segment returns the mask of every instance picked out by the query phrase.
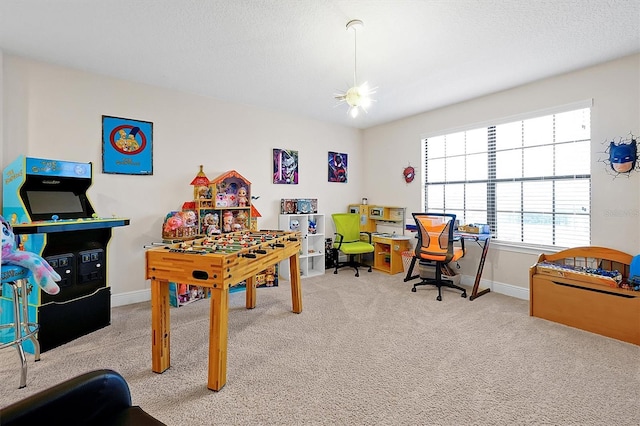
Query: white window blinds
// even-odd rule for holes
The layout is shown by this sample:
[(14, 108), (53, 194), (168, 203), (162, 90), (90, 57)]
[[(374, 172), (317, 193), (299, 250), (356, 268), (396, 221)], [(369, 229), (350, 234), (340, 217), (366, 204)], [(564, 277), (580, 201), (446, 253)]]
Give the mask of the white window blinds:
[(581, 108), (555, 113), (431, 137), (422, 140), (425, 157), (424, 178), (424, 211), (455, 213), (460, 223), (480, 223), (489, 225), (495, 238), (506, 242), (567, 247), (590, 244), (590, 108)]

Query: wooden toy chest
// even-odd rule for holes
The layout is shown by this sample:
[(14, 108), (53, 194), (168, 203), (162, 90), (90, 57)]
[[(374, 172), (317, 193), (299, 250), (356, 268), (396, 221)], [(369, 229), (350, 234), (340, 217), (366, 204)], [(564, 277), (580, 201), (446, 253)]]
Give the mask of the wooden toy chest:
[(627, 280), (632, 256), (616, 250), (600, 247), (591, 246), (567, 249), (554, 254), (540, 254), (537, 263), (530, 268), (530, 315), (635, 344), (640, 346), (640, 292), (619, 287), (613, 278), (571, 269), (564, 266), (576, 267), (599, 268), (610, 271), (616, 270), (621, 273), (623, 284)]

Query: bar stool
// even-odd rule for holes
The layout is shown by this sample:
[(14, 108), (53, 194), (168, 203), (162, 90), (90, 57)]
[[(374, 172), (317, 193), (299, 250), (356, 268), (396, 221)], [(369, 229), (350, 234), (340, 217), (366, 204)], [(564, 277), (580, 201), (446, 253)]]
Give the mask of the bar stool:
[(15, 346), (18, 352), (21, 364), (21, 372), (19, 388), (26, 387), (27, 369), (27, 362), (23, 345), (26, 340), (31, 340), (34, 347), (35, 362), (40, 360), (40, 346), (36, 336), (40, 326), (37, 323), (29, 322), (28, 311), (28, 300), (29, 286), (28, 279), (31, 273), (28, 269), (15, 265), (6, 264), (1, 266), (1, 281), (2, 285), (7, 284), (11, 287), (13, 299), (13, 323), (5, 324), (0, 325), (0, 330), (13, 328), (13, 340), (4, 343), (0, 343), (0, 349), (11, 346)]

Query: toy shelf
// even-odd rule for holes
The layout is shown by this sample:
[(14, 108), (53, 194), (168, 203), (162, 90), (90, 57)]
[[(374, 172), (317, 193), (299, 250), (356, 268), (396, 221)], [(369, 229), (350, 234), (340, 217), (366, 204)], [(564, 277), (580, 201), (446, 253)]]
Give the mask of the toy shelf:
[[(313, 213), (311, 214), (281, 214), (279, 217), (279, 229), (287, 231), (291, 230), (300, 232), (302, 240), (300, 257), (300, 268), (301, 278), (315, 276), (324, 274), (325, 270), (325, 218), (324, 214)], [(280, 262), (280, 276), (288, 280), (290, 276), (289, 261)]]

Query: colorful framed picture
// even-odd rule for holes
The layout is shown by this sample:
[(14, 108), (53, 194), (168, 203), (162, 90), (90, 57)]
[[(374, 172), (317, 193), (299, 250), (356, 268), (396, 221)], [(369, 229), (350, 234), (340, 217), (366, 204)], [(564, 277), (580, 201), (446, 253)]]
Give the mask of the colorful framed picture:
[(102, 151), (103, 173), (114, 174), (143, 175), (153, 175), (153, 123), (144, 121), (108, 116), (102, 115)]
[(273, 184), (298, 184), (298, 151), (279, 149), (273, 149)]
[(348, 154), (344, 153), (328, 152), (328, 182), (337, 182), (346, 183), (348, 175)]

